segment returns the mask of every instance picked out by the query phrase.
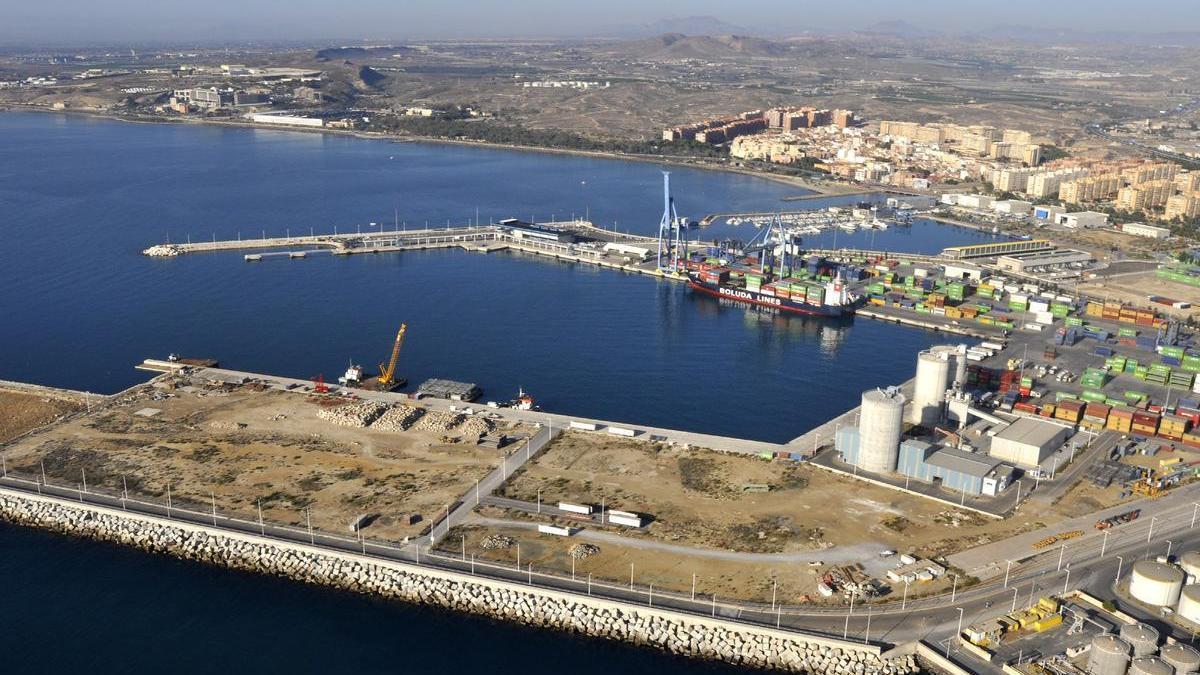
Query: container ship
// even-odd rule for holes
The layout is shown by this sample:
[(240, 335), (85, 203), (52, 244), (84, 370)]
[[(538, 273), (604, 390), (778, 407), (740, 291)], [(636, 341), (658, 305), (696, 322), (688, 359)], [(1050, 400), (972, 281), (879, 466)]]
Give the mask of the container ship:
[(725, 267), (710, 267), (687, 271), (689, 286), (696, 291), (712, 296), (793, 313), (834, 318), (851, 316), (862, 303), (862, 298), (850, 292), (848, 281), (840, 273), (827, 281), (812, 281), (791, 277), (772, 279), (772, 274), (737, 270)]

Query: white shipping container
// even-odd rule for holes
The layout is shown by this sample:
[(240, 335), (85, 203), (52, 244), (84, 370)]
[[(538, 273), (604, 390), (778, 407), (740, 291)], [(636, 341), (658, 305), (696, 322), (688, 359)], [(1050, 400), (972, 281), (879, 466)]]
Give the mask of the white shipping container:
[(900, 554), (900, 562), (905, 565), (909, 565), (916, 562), (916, 558), (909, 554)]
[(567, 528), (554, 526), (552, 525), (538, 524), (538, 533), (548, 534), (567, 537), (571, 536), (571, 530)]
[(1036, 323), (1026, 323), (1023, 327), (1027, 330), (1035, 331), (1039, 332), (1043, 330), (1044, 326), (1040, 324)]
[(1200, 377), (1196, 377), (1194, 381), (1193, 386), (1193, 393), (1200, 393)]
[(1049, 303), (1041, 300), (1031, 300), (1029, 304), (1029, 311), (1037, 313), (1040, 312), (1049, 312)]
[(1010, 294), (1019, 293), (1020, 291), (1020, 287), (1016, 285), (1010, 284), (1005, 284), (1003, 287), (1006, 292)]
[(1028, 296), (1024, 294), (1011, 293), (1009, 300), (1010, 302), (1027, 303), (1028, 301)]
[(971, 352), (967, 352), (967, 359), (971, 361), (983, 361), (985, 357), (979, 354)]
[(641, 517), (634, 514), (626, 515), (619, 515), (615, 512), (609, 512), (606, 519), (608, 523), (622, 525), (639, 528), (643, 526), (643, 521)]
[(924, 268), (913, 268), (913, 276), (919, 278), (928, 276), (928, 270)]
[(593, 423), (574, 421), (574, 420), (570, 422), (570, 428), (580, 430), (597, 431), (600, 425)]
[(629, 437), (633, 437), (639, 434), (637, 430), (614, 427), (608, 427), (607, 431), (611, 434), (616, 435)]
[(1039, 311), (1035, 313), (1035, 321), (1040, 324), (1049, 325), (1053, 323), (1054, 319), (1053, 314), (1047, 311)]
[(585, 515), (591, 515), (593, 512), (593, 506), (581, 505), (564, 502), (559, 502), (557, 506), (559, 510)]
[(993, 342), (981, 342), (979, 347), (983, 349), (995, 351), (999, 351), (1003, 349), (1004, 345), (999, 343)]

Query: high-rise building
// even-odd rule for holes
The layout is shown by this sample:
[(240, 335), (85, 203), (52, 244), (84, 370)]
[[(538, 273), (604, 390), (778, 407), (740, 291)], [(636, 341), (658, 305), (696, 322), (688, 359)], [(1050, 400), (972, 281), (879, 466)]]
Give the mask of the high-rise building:
[(1169, 162), (1156, 162), (1154, 163), (1143, 163), (1126, 169), (1121, 172), (1121, 177), (1126, 184), (1136, 186), (1146, 182), (1162, 180), (1173, 180), (1178, 173), (1180, 166)]
[(1176, 189), (1180, 192), (1186, 194), (1196, 192), (1200, 192), (1200, 171), (1195, 170), (1190, 172), (1178, 174), (1175, 178), (1174, 183)]
[(995, 190), (1010, 192), (1022, 192), (1026, 190), (1030, 177), (1033, 172), (1031, 169), (1004, 169), (992, 171), (991, 181)]
[(1032, 145), (1032, 136), (1030, 132), (1010, 129), (1005, 129), (1002, 135), (1001, 142), (1017, 145)]
[(840, 128), (846, 128), (852, 126), (856, 120), (855, 119), (855, 115), (853, 111), (842, 109), (836, 109), (832, 111), (832, 124)]
[(1174, 186), (1171, 180), (1164, 180), (1151, 181), (1122, 188), (1118, 193), (1116, 203), (1116, 208), (1125, 211), (1140, 211), (1163, 206), (1174, 193)]
[(1192, 193), (1176, 195), (1169, 198), (1166, 202), (1164, 217), (1168, 220), (1173, 220), (1179, 218), (1195, 218), (1200, 217), (1200, 193)]
[(1080, 203), (1097, 201), (1109, 198), (1116, 194), (1121, 186), (1121, 177), (1115, 173), (1103, 173), (1105, 174), (1092, 175), (1061, 183), (1058, 195), (1059, 199), (1067, 203)]

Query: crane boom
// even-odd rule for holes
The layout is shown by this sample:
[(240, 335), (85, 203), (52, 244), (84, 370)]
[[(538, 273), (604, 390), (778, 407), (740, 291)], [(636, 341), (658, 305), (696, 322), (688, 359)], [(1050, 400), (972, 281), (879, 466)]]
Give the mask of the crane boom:
[(380, 385), (392, 385), (395, 381), (394, 375), (398, 358), (406, 331), (406, 324), (402, 324), (396, 336), (390, 358), (386, 366), (380, 363), (379, 370), (380, 370), (379, 381)]

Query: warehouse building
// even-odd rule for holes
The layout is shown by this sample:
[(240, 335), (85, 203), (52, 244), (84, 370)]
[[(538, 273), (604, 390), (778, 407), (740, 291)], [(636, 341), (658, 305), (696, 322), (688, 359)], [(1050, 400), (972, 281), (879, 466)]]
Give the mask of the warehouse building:
[(573, 232), (560, 228), (524, 222), (518, 219), (511, 218), (499, 221), (499, 225), (504, 228), (508, 228), (515, 237), (524, 238), (568, 244), (576, 242), (577, 237)]
[(1136, 236), (1157, 239), (1165, 239), (1170, 237), (1171, 233), (1169, 228), (1148, 225), (1143, 223), (1124, 223), (1121, 227), (1122, 232)]
[(1089, 265), (1095, 261), (1094, 257), (1089, 253), (1077, 250), (1064, 249), (1050, 252), (1010, 255), (1001, 256), (997, 258), (997, 266), (1004, 271), (1018, 273), (1028, 273), (1059, 270), (1068, 267)]
[(1036, 468), (1064, 443), (1068, 434), (1068, 428), (1060, 425), (1031, 418), (1020, 418), (992, 438), (989, 453), (996, 460), (1011, 463), (1023, 468)]
[(1085, 211), (1080, 212), (1060, 213), (1055, 219), (1056, 224), (1069, 228), (1076, 229), (1083, 229), (1103, 227), (1107, 225), (1109, 216), (1103, 212)]
[(1013, 481), (1014, 469), (1000, 460), (981, 453), (974, 453), (951, 448), (935, 446), (921, 441), (910, 440), (900, 444), (898, 472), (906, 476), (926, 482), (938, 483), (947, 488), (973, 496), (997, 496)]

